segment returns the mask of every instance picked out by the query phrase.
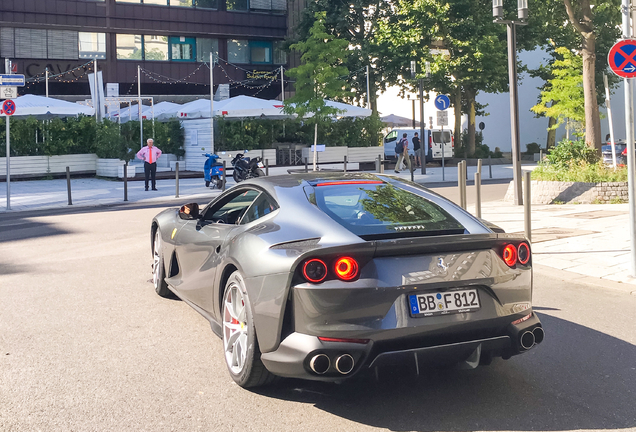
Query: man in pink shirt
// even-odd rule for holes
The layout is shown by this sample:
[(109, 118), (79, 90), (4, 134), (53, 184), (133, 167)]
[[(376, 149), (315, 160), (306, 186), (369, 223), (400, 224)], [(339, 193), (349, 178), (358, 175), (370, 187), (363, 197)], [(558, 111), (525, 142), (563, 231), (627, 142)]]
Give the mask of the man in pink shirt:
[(153, 139), (149, 138), (147, 141), (147, 146), (142, 148), (137, 154), (137, 158), (143, 160), (144, 162), (145, 186), (145, 190), (148, 191), (149, 181), (150, 176), (152, 180), (152, 190), (156, 191), (156, 160), (161, 156), (162, 152), (159, 148), (153, 146)]

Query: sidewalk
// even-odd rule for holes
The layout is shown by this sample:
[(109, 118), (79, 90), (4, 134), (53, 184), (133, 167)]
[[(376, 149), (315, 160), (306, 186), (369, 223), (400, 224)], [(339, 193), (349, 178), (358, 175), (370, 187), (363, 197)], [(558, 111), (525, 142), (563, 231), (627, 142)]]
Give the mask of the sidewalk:
[[(636, 292), (636, 279), (629, 277), (630, 248), (628, 204), (599, 204), (595, 205), (536, 205), (532, 207), (532, 239), (533, 263), (611, 282), (620, 282), (619, 289)], [(34, 210), (69, 208), (65, 178), (53, 180), (19, 181), (11, 183), (11, 211), (6, 211), (6, 183), (0, 183), (0, 214)], [(179, 198), (175, 198), (175, 180), (157, 180), (158, 191), (144, 191), (144, 181), (128, 181), (128, 203), (147, 203), (160, 202), (175, 206), (190, 201), (204, 202), (219, 194), (218, 190), (206, 188), (203, 178), (191, 179), (181, 179), (179, 183)], [(122, 204), (124, 184), (120, 181), (89, 178), (71, 179), (73, 208)], [(500, 226), (508, 233), (524, 233), (523, 207), (500, 201), (482, 203), (482, 217)], [(457, 182), (457, 167), (446, 167), (443, 173), (441, 167), (427, 167), (427, 175), (421, 175), (419, 168), (414, 174), (414, 180), (419, 183), (434, 185), (447, 183), (454, 186)], [(492, 180), (501, 181), (512, 179), (512, 165), (492, 165)], [(298, 170), (305, 167), (270, 167), (269, 175), (287, 175), (287, 169)], [(486, 164), (482, 169), (482, 182), (486, 182), (491, 178), (489, 168)], [(342, 164), (321, 165), (321, 169), (342, 169)], [(468, 167), (468, 179), (472, 180), (477, 167)], [(348, 163), (348, 170), (358, 170), (358, 164)], [(409, 171), (402, 171), (399, 176), (410, 180)], [(235, 184), (232, 178), (227, 178), (227, 188)], [(534, 165), (523, 165), (522, 170), (533, 169)], [(475, 207), (469, 205), (468, 211), (475, 214)], [(467, 195), (474, 194), (473, 188), (469, 186)], [(386, 174), (397, 175), (392, 170)]]

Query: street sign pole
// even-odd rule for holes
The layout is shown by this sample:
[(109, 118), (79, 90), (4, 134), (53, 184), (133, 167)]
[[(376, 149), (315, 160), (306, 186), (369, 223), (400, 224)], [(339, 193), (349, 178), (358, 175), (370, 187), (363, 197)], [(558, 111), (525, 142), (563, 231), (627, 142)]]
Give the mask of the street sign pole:
[(6, 191), (7, 189), (6, 196), (6, 209), (11, 211), (10, 200), (10, 116), (5, 116), (6, 122)]
[[(634, 165), (635, 152), (634, 139), (634, 128), (633, 81), (630, 76), (634, 71), (633, 64), (629, 62), (623, 62), (628, 63), (623, 70), (630, 75), (624, 76), (625, 108), (625, 120), (627, 147), (628, 185), (629, 209), (630, 221), (629, 226), (631, 251), (630, 262), (630, 276), (636, 277), (636, 201), (634, 193), (635, 180)], [(622, 0), (622, 22), (623, 38), (628, 40), (631, 36), (630, 17), (630, 0)], [(616, 55), (612, 55), (613, 47), (609, 56), (612, 64), (616, 66)], [(624, 69), (631, 66), (633, 68), (628, 71)], [(612, 66), (612, 71), (617, 72)]]

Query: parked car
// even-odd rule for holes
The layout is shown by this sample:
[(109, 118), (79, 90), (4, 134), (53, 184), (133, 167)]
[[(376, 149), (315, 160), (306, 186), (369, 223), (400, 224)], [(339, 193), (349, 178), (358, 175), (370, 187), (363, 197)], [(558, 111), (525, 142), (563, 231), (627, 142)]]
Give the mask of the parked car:
[(151, 222), (154, 288), (161, 297), (176, 295), (209, 320), (213, 331), (222, 339), (225, 359), (230, 375), (239, 386), (250, 387), (270, 383), (275, 376), (327, 381), (339, 381), (376, 366), (417, 361), (419, 367), (459, 364), (472, 368), (498, 357), (506, 359), (529, 350), (544, 339), (543, 327), (532, 307), (532, 262), (529, 242), (522, 236), (504, 233), (500, 228), (472, 216), (460, 207), (424, 187), (389, 175), (358, 173), (307, 173), (247, 180), (230, 189), (200, 209), (196, 202), (161, 212)]
[[(444, 158), (447, 163), (454, 157), (454, 138), (452, 132), (447, 129), (443, 131), (440, 129), (424, 129), (424, 138), (421, 142), (425, 149), (426, 161), (430, 162), (434, 161), (441, 162), (442, 158), (442, 144), (445, 150)], [(395, 145), (402, 137), (406, 132), (409, 143), (409, 154), (413, 157), (414, 151), (412, 141), (415, 133), (420, 134), (420, 129), (406, 128), (401, 128), (397, 129), (392, 129), (384, 138), (385, 159), (397, 159), (395, 152)]]
[[(617, 165), (627, 165), (626, 143), (622, 142), (616, 142), (615, 145), (616, 161)], [(612, 165), (613, 161), (611, 145), (602, 145), (602, 154), (603, 162), (608, 165)]]

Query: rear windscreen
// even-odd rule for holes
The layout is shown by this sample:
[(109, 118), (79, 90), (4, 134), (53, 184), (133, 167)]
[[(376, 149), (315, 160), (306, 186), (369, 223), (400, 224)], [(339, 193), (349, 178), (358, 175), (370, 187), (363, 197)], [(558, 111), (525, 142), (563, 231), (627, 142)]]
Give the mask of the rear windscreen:
[(451, 133), (447, 131), (443, 132), (443, 137), (441, 131), (437, 132), (433, 131), (435, 132), (432, 132), (432, 138), (433, 142), (438, 143), (442, 143), (442, 137), (444, 143), (450, 143), (451, 141)]
[(330, 186), (318, 186), (313, 188), (314, 196), (309, 199), (333, 219), (353, 233), (366, 239), (394, 238), (408, 236), (421, 236), (463, 234), (466, 229), (446, 211), (438, 205), (422, 197), (385, 183), (377, 184), (341, 184)]

